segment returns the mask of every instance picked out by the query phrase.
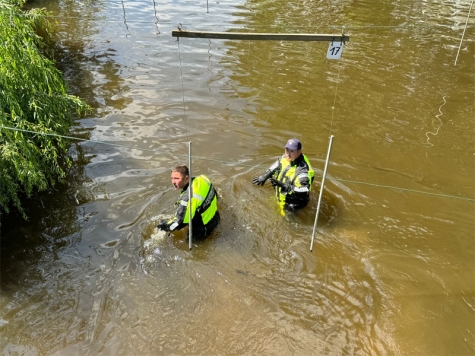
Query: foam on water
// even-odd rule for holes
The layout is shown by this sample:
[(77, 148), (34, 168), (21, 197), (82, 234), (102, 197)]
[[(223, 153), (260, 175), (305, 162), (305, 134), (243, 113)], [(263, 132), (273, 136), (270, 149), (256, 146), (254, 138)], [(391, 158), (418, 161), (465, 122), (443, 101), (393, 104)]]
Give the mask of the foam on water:
[(160, 215), (153, 216), (147, 223), (142, 235), (144, 239), (143, 246), (143, 255), (142, 262), (154, 262), (156, 257), (162, 254), (162, 250), (165, 242), (168, 236), (168, 232), (160, 230), (156, 227), (161, 220), (169, 220), (174, 216), (170, 215), (158, 214)]

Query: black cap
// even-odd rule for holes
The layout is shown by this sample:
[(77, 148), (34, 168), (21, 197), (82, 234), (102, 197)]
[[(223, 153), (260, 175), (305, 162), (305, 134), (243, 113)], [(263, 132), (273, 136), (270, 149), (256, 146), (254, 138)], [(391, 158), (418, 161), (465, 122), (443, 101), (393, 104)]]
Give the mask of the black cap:
[(287, 148), (293, 151), (300, 150), (302, 146), (300, 141), (298, 139), (292, 138), (291, 140), (290, 138), (285, 146), (285, 148)]

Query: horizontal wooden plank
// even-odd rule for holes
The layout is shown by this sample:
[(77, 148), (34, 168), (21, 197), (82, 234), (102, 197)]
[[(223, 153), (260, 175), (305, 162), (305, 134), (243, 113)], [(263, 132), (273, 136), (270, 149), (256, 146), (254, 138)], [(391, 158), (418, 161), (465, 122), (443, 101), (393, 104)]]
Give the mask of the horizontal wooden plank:
[(202, 38), (217, 39), (244, 40), (268, 40), (291, 41), (322, 41), (349, 42), (350, 37), (346, 35), (324, 34), (310, 34), (264, 33), (251, 33), (229, 32), (213, 32), (186, 30), (172, 30), (172, 37)]

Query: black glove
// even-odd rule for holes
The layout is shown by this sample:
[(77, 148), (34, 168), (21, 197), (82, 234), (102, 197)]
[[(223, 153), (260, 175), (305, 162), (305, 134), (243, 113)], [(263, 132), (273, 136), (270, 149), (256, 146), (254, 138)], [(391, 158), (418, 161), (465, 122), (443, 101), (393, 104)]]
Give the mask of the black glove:
[(290, 190), (290, 184), (288, 183), (284, 183), (272, 178), (271, 177), (270, 181), (273, 187), (280, 187), (282, 191), (287, 192)]
[(168, 224), (167, 221), (163, 220), (161, 220), (159, 224), (157, 226), (158, 229), (164, 231), (169, 231), (170, 229)]
[(252, 180), (252, 183), (258, 185), (262, 186), (273, 173), (271, 170), (267, 170), (263, 175), (256, 177)]

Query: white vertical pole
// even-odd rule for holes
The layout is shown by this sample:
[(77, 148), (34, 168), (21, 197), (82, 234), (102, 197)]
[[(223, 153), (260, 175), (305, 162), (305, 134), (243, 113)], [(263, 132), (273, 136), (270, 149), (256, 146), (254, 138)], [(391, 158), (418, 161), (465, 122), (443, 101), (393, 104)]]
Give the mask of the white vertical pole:
[(322, 198), (324, 189), (324, 185), (328, 166), (331, 150), (332, 146), (332, 142), (334, 137), (335, 136), (331, 135), (326, 159), (322, 180), (321, 187), (318, 201), (316, 215), (313, 229), (311, 242), (310, 249), (311, 253), (313, 250), (314, 239), (316, 234), (317, 224), (320, 208)]
[(192, 144), (190, 140), (189, 145), (189, 189), (188, 187), (189, 193), (189, 202), (188, 206), (189, 210), (189, 248), (191, 251), (192, 247), (192, 211), (193, 213), (192, 204), (193, 193), (192, 184), (192, 152), (191, 148)]

